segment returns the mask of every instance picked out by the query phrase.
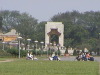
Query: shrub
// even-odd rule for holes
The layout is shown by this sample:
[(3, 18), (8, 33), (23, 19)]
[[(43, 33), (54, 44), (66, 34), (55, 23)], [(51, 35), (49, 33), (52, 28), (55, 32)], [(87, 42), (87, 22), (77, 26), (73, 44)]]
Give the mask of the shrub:
[[(14, 48), (10, 49), (8, 49), (7, 52), (11, 54), (13, 56), (18, 57), (19, 53), (19, 50)], [(26, 56), (27, 51), (25, 50), (20, 50), (20, 54), (22, 58), (23, 57)]]
[(7, 57), (11, 56), (11, 54), (6, 52), (7, 51), (0, 50), (0, 57)]

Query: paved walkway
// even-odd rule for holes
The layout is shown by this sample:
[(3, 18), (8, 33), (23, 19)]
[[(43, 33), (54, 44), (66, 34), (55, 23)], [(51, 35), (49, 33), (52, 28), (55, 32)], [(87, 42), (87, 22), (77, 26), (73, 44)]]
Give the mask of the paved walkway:
[[(76, 59), (75, 60), (76, 57), (75, 56), (71, 56), (67, 57), (63, 56), (65, 57), (61, 57), (61, 60), (64, 61), (75, 61)], [(100, 62), (100, 57), (94, 57), (95, 61)]]
[[(65, 56), (59, 58), (61, 58), (61, 61), (75, 61), (76, 59), (75, 58), (77, 57), (73, 56), (69, 56), (67, 57)], [(95, 61), (100, 62), (100, 57), (94, 57)], [(15, 60), (11, 59), (7, 59), (9, 60), (1, 61), (0, 62), (10, 62)], [(48, 59), (43, 59), (46, 60), (50, 60)]]
[(0, 61), (1, 62), (10, 62), (15, 60), (9, 59), (7, 60)]

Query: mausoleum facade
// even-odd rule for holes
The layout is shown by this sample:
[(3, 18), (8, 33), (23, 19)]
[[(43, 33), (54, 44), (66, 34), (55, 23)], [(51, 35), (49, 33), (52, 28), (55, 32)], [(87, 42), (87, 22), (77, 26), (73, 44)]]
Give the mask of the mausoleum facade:
[(47, 22), (47, 24), (45, 24), (45, 46), (47, 46), (49, 44), (56, 45), (57, 47), (58, 44), (63, 47), (64, 43), (64, 24), (61, 23), (63, 22)]

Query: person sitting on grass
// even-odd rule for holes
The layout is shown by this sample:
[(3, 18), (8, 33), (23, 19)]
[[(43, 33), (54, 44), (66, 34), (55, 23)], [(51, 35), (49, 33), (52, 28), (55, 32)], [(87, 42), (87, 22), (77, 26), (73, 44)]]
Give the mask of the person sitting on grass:
[(27, 59), (29, 59), (33, 60), (33, 56), (31, 51), (30, 54), (28, 51), (27, 55)]
[(87, 61), (94, 61), (94, 57), (89, 55), (91, 54), (90, 53), (86, 53), (86, 57)]
[(75, 58), (79, 61), (83, 60), (82, 59), (82, 55), (80, 54)]
[(49, 57), (49, 60), (52, 60), (50, 61), (55, 60), (60, 61), (61, 59), (56, 55), (52, 57)]
[(39, 60), (38, 59), (35, 55), (33, 59), (35, 60)]

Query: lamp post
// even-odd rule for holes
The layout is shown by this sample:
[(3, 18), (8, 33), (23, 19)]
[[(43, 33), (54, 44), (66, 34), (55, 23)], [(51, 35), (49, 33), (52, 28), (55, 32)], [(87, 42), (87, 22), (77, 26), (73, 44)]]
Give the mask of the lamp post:
[(19, 54), (19, 60), (20, 58), (20, 41), (22, 38), (23, 37), (18, 37), (18, 42)]
[[(100, 47), (97, 54), (100, 55)], [(99, 34), (99, 41), (100, 39), (100, 32)]]
[[(18, 43), (15, 43), (16, 47), (17, 49), (18, 47)], [(11, 47), (10, 48), (11, 50)]]
[(44, 42), (40, 42), (41, 44), (41, 55), (42, 57), (43, 46)]
[(38, 41), (36, 41), (38, 40), (34, 41), (36, 45), (36, 50), (35, 48), (36, 52), (36, 56), (37, 54), (37, 45)]
[(50, 48), (49, 46), (50, 50), (50, 55), (52, 55), (51, 46), (52, 48), (52, 43), (50, 43)]
[(2, 50), (4, 51), (5, 46), (5, 42), (2, 42), (3, 46)]
[(40, 42), (42, 46), (42, 50), (43, 48), (43, 46), (44, 42)]
[(57, 52), (57, 56), (58, 54), (60, 44), (57, 44), (58, 49)]
[(28, 43), (28, 44), (27, 47), (28, 45), (28, 49), (29, 51), (30, 43), (31, 39), (27, 39)]
[(100, 32), (99, 34), (99, 40), (100, 38)]

